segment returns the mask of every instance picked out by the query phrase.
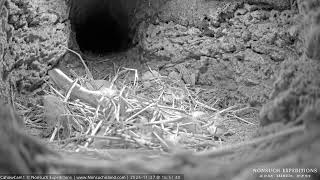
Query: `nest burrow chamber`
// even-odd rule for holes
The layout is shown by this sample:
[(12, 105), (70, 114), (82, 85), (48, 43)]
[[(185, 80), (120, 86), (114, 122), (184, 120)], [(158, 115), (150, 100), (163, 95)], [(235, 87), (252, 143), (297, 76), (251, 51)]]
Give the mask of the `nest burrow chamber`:
[(135, 8), (137, 0), (124, 1), (122, 0), (71, 0), (69, 17), (72, 29), (75, 35), (75, 41), (82, 52), (88, 52), (96, 54), (105, 54), (122, 51), (128, 48), (132, 45), (132, 35), (135, 29), (131, 26), (134, 15), (132, 13)]

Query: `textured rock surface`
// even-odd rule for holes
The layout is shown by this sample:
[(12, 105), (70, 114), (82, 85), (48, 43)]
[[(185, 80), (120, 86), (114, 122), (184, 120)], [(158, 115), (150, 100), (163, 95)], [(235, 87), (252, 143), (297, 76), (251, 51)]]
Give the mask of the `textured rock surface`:
[[(220, 14), (225, 17), (231, 15), (228, 13), (232, 13), (232, 9), (238, 6), (238, 4), (243, 4), (244, 2), (248, 4), (255, 5), (250, 7), (250, 11), (252, 10), (256, 10), (259, 8), (263, 8), (281, 10), (290, 9), (291, 7), (290, 0), (280, 0), (282, 1), (274, 0), (252, 0), (226, 1), (216, 0), (218, 1), (212, 0), (176, 0), (174, 1), (170, 1), (162, 6), (159, 14), (159, 18), (163, 21), (173, 21), (180, 24), (185, 25), (193, 25), (200, 26), (202, 20), (209, 16), (215, 16), (215, 14)], [(230, 2), (232, 2), (232, 5), (228, 7), (225, 7), (224, 6)], [(215, 11), (220, 7), (224, 7), (221, 11)]]
[(304, 20), (301, 27), (303, 27), (299, 36), (301, 40), (306, 42), (306, 50), (305, 55), (293, 62), (289, 63), (285, 63), (281, 70), (280, 75), (276, 81), (272, 95), (272, 101), (265, 105), (260, 113), (261, 123), (263, 126), (275, 122), (283, 122), (298, 121), (299, 124), (303, 120), (302, 115), (310, 106), (314, 106), (320, 98), (320, 65), (318, 57), (319, 46), (318, 33), (315, 29), (319, 29), (319, 17), (320, 1), (316, 0), (311, 1), (300, 1), (299, 4), (300, 10)]
[[(299, 53), (295, 52), (300, 42), (297, 37), (296, 32), (292, 30), (295, 20), (298, 16), (294, 10), (280, 10), (266, 8), (258, 3), (250, 4), (239, 2), (198, 1), (194, 0), (184, 4), (180, 1), (171, 1), (168, 9), (173, 15), (164, 10), (159, 16), (160, 22), (145, 26), (141, 25), (139, 35), (140, 39), (140, 43), (144, 49), (155, 53), (156, 55), (166, 57), (173, 64), (161, 67), (161, 71), (165, 76), (173, 71), (180, 72), (176, 65), (181, 64), (189, 70), (190, 78), (195, 78), (195, 82), (190, 85), (206, 85), (212, 87), (212, 93), (220, 98), (220, 105), (224, 107), (237, 103), (249, 102), (254, 105), (261, 105), (267, 101), (272, 90), (272, 86), (280, 69), (280, 65), (285, 62), (290, 62), (299, 57)], [(187, 11), (183, 9), (192, 9), (192, 11)], [(186, 17), (186, 21), (180, 19)]]
[(1, 1), (0, 2), (0, 22), (1, 26), (0, 31), (0, 76), (2, 79), (0, 82), (0, 96), (2, 99), (5, 98), (8, 92), (7, 91), (6, 85), (4, 81), (3, 80), (5, 73), (4, 75), (3, 63), (5, 50), (8, 48), (7, 41), (7, 32), (9, 29), (8, 25), (7, 24), (8, 15), (8, 11), (6, 7), (5, 6), (5, 1), (3, 0)]
[(1, 52), (0, 66), (3, 83), (7, 83), (5, 90), (11, 85), (13, 88), (12, 90), (24, 93), (31, 92), (41, 87), (45, 79), (47, 70), (57, 63), (58, 59), (65, 51), (61, 46), (66, 46), (68, 37), (68, 25), (64, 22), (67, 17), (65, 4), (60, 1), (47, 1), (43, 0), (21, 1), (9, 1), (6, 2), (1, 14), (2, 27), (1, 30)]

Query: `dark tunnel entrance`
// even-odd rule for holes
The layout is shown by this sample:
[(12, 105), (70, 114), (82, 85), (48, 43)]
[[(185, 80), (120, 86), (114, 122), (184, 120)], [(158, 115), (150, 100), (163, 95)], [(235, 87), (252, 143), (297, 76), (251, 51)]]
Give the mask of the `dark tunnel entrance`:
[(130, 41), (129, 32), (130, 30), (128, 20), (129, 14), (128, 9), (124, 8), (123, 1), (115, 0), (72, 0), (70, 6), (70, 12), (69, 16), (71, 21), (72, 29), (76, 35), (76, 40), (79, 47), (82, 52), (88, 52), (96, 54), (103, 55), (114, 52), (118, 52), (127, 49), (130, 45)]

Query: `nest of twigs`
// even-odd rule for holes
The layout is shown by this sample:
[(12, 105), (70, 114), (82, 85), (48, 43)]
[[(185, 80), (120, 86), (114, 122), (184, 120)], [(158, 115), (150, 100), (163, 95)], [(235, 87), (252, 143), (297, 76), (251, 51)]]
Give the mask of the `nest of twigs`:
[[(57, 142), (64, 146), (75, 147), (77, 151), (83, 148), (89, 149), (96, 142), (102, 143), (105, 149), (118, 149), (159, 150), (153, 152), (176, 152), (152, 161), (137, 157), (134, 162), (125, 160), (115, 164), (115, 161), (82, 161), (57, 157), (42, 156), (35, 158), (38, 166), (55, 166), (60, 173), (97, 173), (116, 173), (141, 172), (145, 173), (178, 172), (197, 179), (212, 179), (212, 177), (220, 177), (214, 179), (228, 179), (238, 173), (244, 168), (257, 163), (266, 162), (284, 156), (287, 152), (298, 148), (307, 143), (313, 142), (320, 135), (304, 136), (290, 144), (274, 152), (256, 158), (252, 157), (245, 161), (231, 164), (233, 168), (216, 173), (206, 169), (214, 165), (213, 158), (220, 157), (235, 153), (237, 149), (249, 146), (257, 146), (258, 144), (294, 134), (301, 134), (306, 130), (304, 126), (293, 127), (279, 132), (247, 141), (221, 147), (226, 141), (227, 136), (237, 133), (237, 129), (229, 129), (228, 122), (238, 121), (252, 125), (256, 125), (240, 117), (241, 112), (246, 111), (249, 107), (238, 105), (223, 109), (218, 109), (199, 98), (199, 94), (203, 89), (189, 86), (179, 80), (161, 76), (158, 72), (151, 69), (140, 78), (136, 69), (121, 68), (112, 78), (105, 80), (94, 80), (86, 65), (87, 76), (81, 77), (74, 73), (74, 81), (58, 69), (54, 69), (49, 72), (51, 80), (44, 89), (43, 106), (30, 102), (33, 106), (27, 107), (16, 101), (15, 104), (20, 113), (24, 114), (26, 124), (35, 128), (45, 129), (43, 134), (48, 136), (52, 142)], [(191, 151), (174, 151), (188, 148)], [(191, 166), (198, 172), (190, 171)], [(221, 169), (226, 169), (223, 165), (219, 165)]]
[(224, 109), (217, 109), (198, 98), (202, 88), (191, 87), (181, 81), (160, 75), (157, 71), (150, 69), (140, 77), (136, 69), (121, 68), (113, 77), (107, 80), (94, 80), (82, 57), (77, 54), (83, 63), (86, 70), (86, 76), (82, 77), (71, 71), (76, 79), (72, 79), (56, 68), (49, 73), (52, 83), (48, 82), (45, 92), (43, 107), (36, 105), (36, 111), (32, 110), (33, 116), (26, 122), (34, 127), (46, 128), (43, 134), (50, 137), (50, 141), (54, 141), (75, 147), (87, 148), (96, 141), (105, 148), (144, 149), (167, 151), (178, 148), (189, 149), (200, 151), (215, 148), (223, 144), (226, 136), (235, 134), (237, 129), (230, 129), (225, 125), (229, 121), (241, 121), (247, 124), (256, 125), (236, 115), (242, 111), (251, 107), (237, 105)]

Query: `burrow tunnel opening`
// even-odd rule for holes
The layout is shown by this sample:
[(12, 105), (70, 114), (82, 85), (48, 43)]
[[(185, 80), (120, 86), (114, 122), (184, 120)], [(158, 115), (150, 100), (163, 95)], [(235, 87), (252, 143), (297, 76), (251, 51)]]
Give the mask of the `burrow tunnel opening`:
[(95, 54), (104, 55), (111, 53), (125, 50), (131, 46), (131, 42), (129, 22), (129, 15), (128, 8), (122, 4), (126, 1), (112, 0), (72, 0), (70, 10), (69, 18), (71, 21), (72, 30), (75, 32), (76, 37), (76, 41), (81, 51), (85, 53), (91, 53)]

